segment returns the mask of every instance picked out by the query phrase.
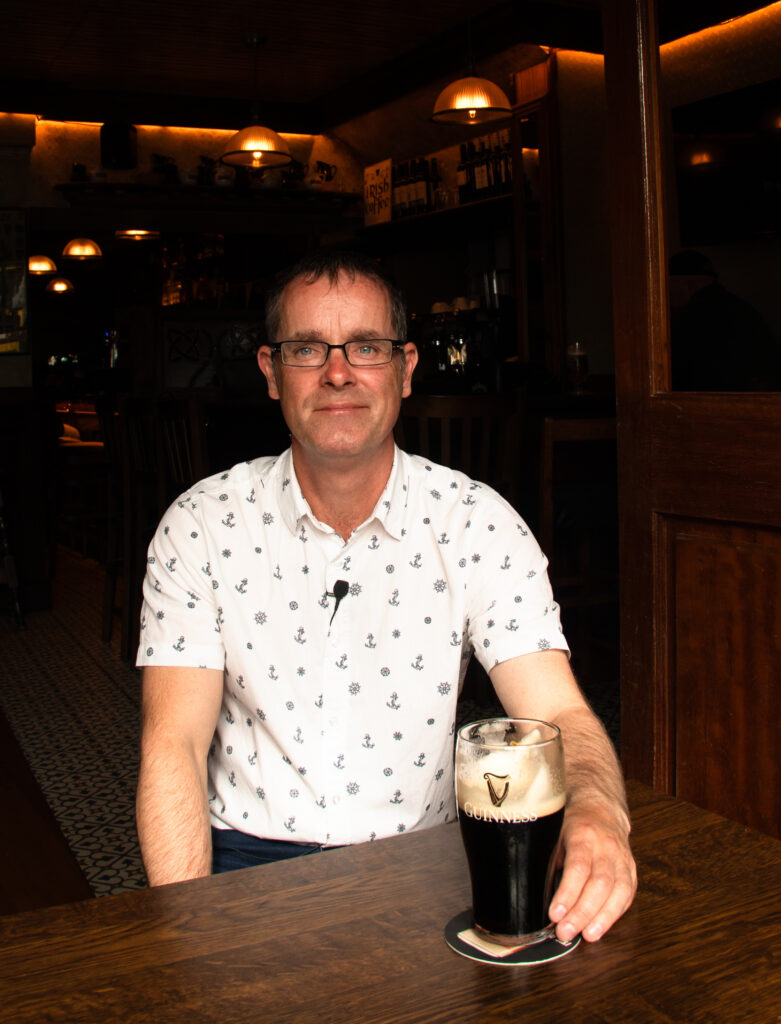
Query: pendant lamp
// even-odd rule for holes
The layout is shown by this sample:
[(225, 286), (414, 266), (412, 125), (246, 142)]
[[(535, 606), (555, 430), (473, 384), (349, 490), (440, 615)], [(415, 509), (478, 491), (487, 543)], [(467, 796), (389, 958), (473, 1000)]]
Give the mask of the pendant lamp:
[(69, 279), (62, 277), (55, 277), (50, 280), (45, 287), (47, 291), (60, 294), (70, 292), (74, 290), (74, 286)]
[(52, 259), (45, 255), (35, 255), (28, 258), (28, 272), (33, 275), (43, 275), (56, 273), (57, 269), (56, 265)]
[(119, 240), (136, 241), (145, 241), (156, 240), (160, 238), (160, 231), (147, 229), (132, 228), (120, 229), (115, 230), (115, 238)]
[(480, 124), (508, 117), (511, 112), (509, 99), (501, 88), (487, 79), (471, 75), (452, 82), (439, 95), (435, 103), (431, 119), (438, 123), (459, 124), (463, 125)]
[(431, 119), (438, 123), (465, 125), (477, 125), (508, 117), (511, 113), (510, 101), (502, 89), (490, 80), (475, 76), (472, 40), (472, 26), (470, 21), (467, 25), (468, 75), (453, 82), (441, 91), (434, 105)]
[(257, 96), (257, 70), (258, 48), (262, 41), (255, 32), (246, 42), (253, 47), (253, 107), (252, 116), (253, 124), (234, 134), (228, 141), (219, 161), (224, 164), (254, 168), (277, 167), (290, 163), (292, 159), (288, 145), (279, 134), (267, 127), (256, 124), (259, 119)]
[(97, 243), (92, 239), (80, 237), (73, 239), (67, 243), (62, 252), (64, 258), (83, 260), (93, 260), (102, 258), (102, 251)]

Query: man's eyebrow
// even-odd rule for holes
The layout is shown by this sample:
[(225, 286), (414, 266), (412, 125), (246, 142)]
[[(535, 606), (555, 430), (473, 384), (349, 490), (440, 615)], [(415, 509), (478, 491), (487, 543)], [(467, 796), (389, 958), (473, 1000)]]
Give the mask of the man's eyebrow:
[[(328, 342), (328, 338), (319, 329), (309, 329), (295, 332), (281, 340), (300, 341), (321, 341)], [(383, 339), (390, 336), (386, 335), (373, 328), (357, 328), (349, 332), (347, 340), (372, 340)]]

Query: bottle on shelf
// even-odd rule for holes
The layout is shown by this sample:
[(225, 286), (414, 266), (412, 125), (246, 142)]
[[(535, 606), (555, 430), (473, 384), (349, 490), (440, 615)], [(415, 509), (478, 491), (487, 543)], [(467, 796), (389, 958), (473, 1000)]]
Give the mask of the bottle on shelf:
[(456, 180), (458, 191), (458, 203), (461, 205), (469, 202), (470, 198), (467, 164), (467, 148), (466, 144), (460, 144), (460, 159), (457, 167)]

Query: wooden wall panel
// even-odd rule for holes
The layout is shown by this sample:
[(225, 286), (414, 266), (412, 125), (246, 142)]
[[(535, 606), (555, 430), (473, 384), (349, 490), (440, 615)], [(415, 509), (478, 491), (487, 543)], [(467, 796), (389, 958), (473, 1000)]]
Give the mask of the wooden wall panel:
[(740, 526), (680, 521), (673, 526), (673, 567), (675, 586), (675, 789), (678, 796), (771, 834), (781, 836), (781, 786), (779, 782), (778, 760), (781, 744), (781, 531)]

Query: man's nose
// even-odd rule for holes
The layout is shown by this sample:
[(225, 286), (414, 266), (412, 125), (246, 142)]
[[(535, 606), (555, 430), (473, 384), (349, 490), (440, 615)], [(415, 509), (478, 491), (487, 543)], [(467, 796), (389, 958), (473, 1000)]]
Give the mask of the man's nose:
[(328, 356), (326, 362), (323, 367), (323, 378), (326, 383), (331, 383), (335, 385), (342, 385), (346, 383), (351, 383), (354, 379), (353, 368), (346, 358), (344, 349), (336, 347), (331, 347), (328, 351)]

